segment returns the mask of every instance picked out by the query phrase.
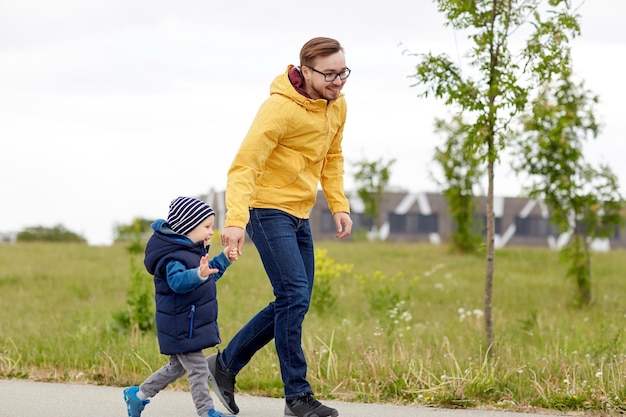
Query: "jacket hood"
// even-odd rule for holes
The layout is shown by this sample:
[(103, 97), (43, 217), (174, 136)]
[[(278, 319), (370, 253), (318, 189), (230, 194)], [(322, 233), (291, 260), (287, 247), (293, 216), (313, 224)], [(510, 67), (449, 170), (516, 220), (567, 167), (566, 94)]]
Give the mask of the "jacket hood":
[(195, 243), (185, 236), (176, 233), (172, 231), (166, 221), (162, 219), (158, 219), (152, 223), (151, 227), (155, 231), (146, 244), (144, 263), (149, 273), (154, 275), (162, 261), (168, 259), (168, 256), (179, 250), (185, 250), (195, 252), (201, 256), (205, 254), (206, 252), (202, 242)]
[[(286, 71), (282, 74), (276, 77), (270, 86), (270, 94), (278, 94), (286, 97), (306, 108), (312, 110), (325, 110), (327, 105), (337, 100), (328, 101), (325, 99), (313, 99), (304, 91), (304, 81), (299, 68), (292, 65), (288, 65)], [(341, 93), (340, 97), (344, 95)]]

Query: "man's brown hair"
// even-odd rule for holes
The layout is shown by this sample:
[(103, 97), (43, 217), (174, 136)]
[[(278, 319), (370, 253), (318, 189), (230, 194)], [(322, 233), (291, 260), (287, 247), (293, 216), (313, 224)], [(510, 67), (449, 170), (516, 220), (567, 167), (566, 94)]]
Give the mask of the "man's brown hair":
[(317, 57), (324, 57), (339, 52), (343, 52), (343, 48), (337, 40), (331, 38), (321, 37), (316, 37), (304, 44), (300, 52), (300, 66), (312, 66)]

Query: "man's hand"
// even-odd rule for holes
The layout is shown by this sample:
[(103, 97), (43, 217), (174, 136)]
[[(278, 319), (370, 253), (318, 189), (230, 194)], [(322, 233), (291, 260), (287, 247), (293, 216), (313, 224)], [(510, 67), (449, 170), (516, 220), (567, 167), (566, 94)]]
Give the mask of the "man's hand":
[(351, 232), (353, 222), (352, 221), (349, 214), (344, 212), (336, 212), (333, 216), (337, 232), (336, 238), (340, 239), (349, 236)]
[(242, 249), (245, 238), (245, 232), (243, 228), (232, 226), (228, 226), (230, 227), (225, 227), (221, 233), (221, 241), (222, 245), (226, 247), (231, 246), (236, 246), (239, 257), (242, 255)]
[(223, 250), (224, 254), (228, 257), (229, 261), (233, 262), (237, 260), (239, 255), (237, 246), (235, 245), (229, 245)]

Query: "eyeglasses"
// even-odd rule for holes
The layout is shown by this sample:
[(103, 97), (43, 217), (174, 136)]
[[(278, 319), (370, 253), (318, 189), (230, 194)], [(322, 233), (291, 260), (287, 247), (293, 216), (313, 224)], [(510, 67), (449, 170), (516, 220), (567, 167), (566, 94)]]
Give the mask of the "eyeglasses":
[(336, 72), (331, 72), (325, 73), (318, 70), (310, 66), (306, 65), (304, 65), (313, 71), (324, 76), (324, 80), (327, 82), (333, 82), (339, 77), (342, 81), (347, 79), (352, 71), (348, 68), (346, 68), (340, 72), (334, 73)]

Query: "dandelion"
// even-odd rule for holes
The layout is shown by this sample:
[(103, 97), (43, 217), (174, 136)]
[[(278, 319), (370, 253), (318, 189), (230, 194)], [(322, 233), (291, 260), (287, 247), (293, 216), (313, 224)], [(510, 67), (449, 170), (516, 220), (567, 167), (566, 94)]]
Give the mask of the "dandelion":
[(442, 264), (438, 264), (436, 265), (428, 271), (424, 272), (425, 277), (426, 276), (430, 276), (431, 275), (439, 269), (443, 268), (445, 266)]
[(595, 374), (596, 378), (601, 378), (602, 376), (603, 375), (601, 371), (597, 371), (599, 372), (595, 372), (597, 373)]
[(412, 316), (410, 312), (406, 311), (404, 311), (401, 315), (400, 317), (402, 321), (407, 322), (413, 321), (412, 320)]
[(466, 313), (464, 309), (465, 308), (460, 308), (457, 310), (459, 314), (459, 321), (463, 322), (466, 317)]

